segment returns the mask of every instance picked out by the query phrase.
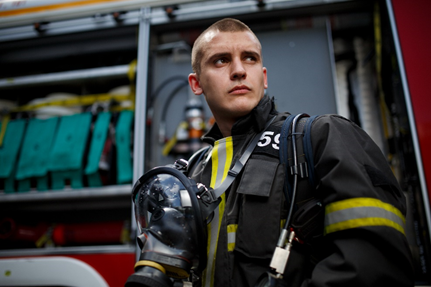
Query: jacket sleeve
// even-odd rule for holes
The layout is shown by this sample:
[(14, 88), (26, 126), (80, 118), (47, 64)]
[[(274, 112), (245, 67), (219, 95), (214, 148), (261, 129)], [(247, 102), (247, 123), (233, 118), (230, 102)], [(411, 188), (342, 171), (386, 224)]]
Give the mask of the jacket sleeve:
[(387, 162), (380, 149), (364, 131), (353, 123), (341, 117), (327, 114), (316, 119), (311, 130), (317, 188), (316, 192), (322, 199), (325, 210), (324, 237), (323, 242), (324, 254), (313, 270), (310, 278), (303, 282), (302, 287), (373, 286), (414, 286), (414, 275), (410, 251), (405, 234), (405, 222), (406, 206), (405, 197)]

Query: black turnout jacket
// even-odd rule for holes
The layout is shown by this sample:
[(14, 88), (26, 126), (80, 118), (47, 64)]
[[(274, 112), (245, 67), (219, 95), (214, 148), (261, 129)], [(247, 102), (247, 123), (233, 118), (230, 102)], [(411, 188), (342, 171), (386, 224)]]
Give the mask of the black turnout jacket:
[[(315, 189), (304, 180), (299, 180), (296, 209), (316, 199), (323, 207), (323, 215), (316, 218), (317, 232), (303, 244), (295, 241), (284, 275), (288, 287), (305, 286), (321, 287), (414, 286), (414, 277), (411, 256), (405, 233), (406, 200), (382, 152), (362, 129), (350, 121), (337, 115), (321, 115), (312, 123), (311, 134), (316, 182)], [(278, 115), (255, 149), (247, 163), (225, 194), (217, 216), (210, 225), (219, 219), (219, 232), (210, 231), (209, 238), (216, 241), (216, 248), (207, 248), (216, 255), (203, 276), (203, 286), (255, 286), (258, 278), (267, 272), (289, 206), (283, 192), (284, 179), (288, 178), (279, 159), (279, 132), (287, 113), (281, 114), (275, 110), (273, 100), (265, 96), (252, 112), (235, 123), (229, 140), (232, 160), (230, 166), (241, 156), (252, 137), (264, 129), (266, 122), (273, 116)], [(213, 185), (216, 154), (205, 155), (190, 175), (193, 179), (208, 186)], [(215, 124), (212, 129), (204, 136), (204, 140), (212, 145), (223, 137)]]

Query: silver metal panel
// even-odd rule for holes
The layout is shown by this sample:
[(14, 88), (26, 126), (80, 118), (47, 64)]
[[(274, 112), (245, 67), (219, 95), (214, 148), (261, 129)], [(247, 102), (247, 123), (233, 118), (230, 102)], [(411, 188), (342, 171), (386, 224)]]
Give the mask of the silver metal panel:
[(291, 113), (304, 113), (313, 114), (336, 113), (335, 92), (333, 77), (333, 72), (326, 28), (324, 23), (321, 27), (294, 30), (290, 31), (278, 31), (259, 33), (257, 35), (261, 42), (263, 47), (263, 53), (264, 65), (268, 70), (268, 87), (267, 92), (269, 96), (275, 96), (278, 111), (288, 111)]

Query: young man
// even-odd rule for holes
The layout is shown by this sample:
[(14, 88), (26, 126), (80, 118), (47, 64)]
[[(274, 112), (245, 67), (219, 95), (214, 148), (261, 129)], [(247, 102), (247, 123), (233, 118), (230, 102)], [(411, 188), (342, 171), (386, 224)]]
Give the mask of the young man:
[[(263, 94), (267, 86), (267, 71), (262, 62), (261, 45), (254, 33), (243, 23), (234, 19), (223, 19), (205, 30), (195, 42), (192, 53), (192, 65), (194, 73), (189, 75), (189, 83), (192, 90), (197, 96), (203, 93), (217, 123), (203, 138), (214, 147), (206, 154), (189, 175), (198, 182), (216, 188), (222, 183), (233, 163), (241, 156), (254, 135), (262, 131), (270, 118), (277, 117), (269, 127), (239, 175), (222, 197), (222, 201), (208, 229), (209, 235), (207, 268), (203, 275), (203, 286), (255, 286), (259, 278), (270, 270), (269, 265), (279, 237), (281, 223), (288, 213), (289, 205), (283, 191), (284, 180), (288, 178), (279, 159), (279, 140), (281, 127), (288, 113), (279, 113), (275, 110), (273, 101)], [(295, 241), (283, 278), (289, 287), (302, 286), (414, 286), (411, 257), (404, 230), (406, 206), (405, 199), (382, 153), (364, 131), (346, 119), (334, 115), (317, 117), (311, 128), (316, 184), (315, 189), (305, 181), (299, 181), (296, 207), (300, 208), (312, 203), (322, 205), (325, 211), (325, 219), (315, 218), (318, 232), (302, 244)]]

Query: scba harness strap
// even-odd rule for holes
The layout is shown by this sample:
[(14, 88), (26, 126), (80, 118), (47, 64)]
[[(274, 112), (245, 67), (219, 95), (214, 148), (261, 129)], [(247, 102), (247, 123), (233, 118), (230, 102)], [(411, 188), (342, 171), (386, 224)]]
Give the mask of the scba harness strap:
[[(312, 146), (311, 141), (311, 125), (318, 115), (310, 116), (306, 114), (300, 114), (296, 115), (289, 115), (284, 122), (280, 132), (280, 146), (279, 153), (280, 163), (285, 165), (285, 174), (288, 175), (289, 173), (293, 174), (298, 172), (302, 179), (308, 177), (310, 186), (315, 187), (314, 163)], [(211, 152), (212, 147), (208, 146), (201, 149), (194, 154), (188, 161), (187, 173), (191, 174), (195, 166), (201, 161), (202, 161), (204, 156)], [(296, 167), (294, 163), (295, 161), (292, 153), (296, 153), (289, 145), (289, 139), (292, 135), (292, 124), (296, 116), (298, 119), (295, 126), (295, 134), (300, 136), (296, 138), (297, 153), (295, 154), (298, 164)], [(290, 204), (292, 197), (292, 185), (289, 180), (285, 180), (284, 189), (285, 196)], [(229, 175), (229, 180), (218, 190), (223, 190), (228, 187), (235, 177)], [(246, 153), (248, 158), (257, 142), (253, 142), (249, 147)], [(241, 160), (241, 168), (235, 167), (231, 171), (235, 171), (234, 175), (238, 174), (238, 169), (241, 170), (246, 160)], [(268, 122), (264, 130), (265, 131), (275, 118)], [(262, 134), (261, 133), (255, 137), (255, 141), (259, 140)]]
[[(318, 226), (314, 226), (317, 221), (313, 220), (323, 212), (320, 202), (316, 199), (298, 209), (295, 204), (294, 188), (296, 190), (296, 182), (290, 183), (288, 174), (298, 175), (303, 179), (308, 178), (309, 184), (314, 190), (315, 186), (315, 179), (313, 153), (311, 141), (311, 127), (313, 122), (319, 115), (310, 116), (306, 114), (298, 114), (296, 115), (290, 115), (285, 119), (280, 132), (280, 146), (279, 153), (280, 163), (284, 164), (286, 177), (284, 183), (284, 192), (286, 200), (291, 206), (288, 217), (286, 221), (286, 225), (292, 225), (298, 229), (297, 234), (304, 240), (311, 234), (313, 234)], [(257, 135), (247, 149), (247, 151), (231, 170), (224, 183), (218, 189), (215, 193), (217, 197), (227, 189), (245, 164), (248, 158), (251, 154), (258, 140), (260, 140), (263, 133), (276, 118), (272, 118), (261, 133)], [(192, 156), (188, 162), (187, 173), (191, 174), (195, 166), (210, 152), (212, 147), (210, 146), (201, 149)], [(218, 202), (213, 205), (211, 209), (218, 205)]]
[[(312, 145), (311, 144), (311, 134), (310, 136), (311, 125), (318, 115), (310, 116), (306, 114), (299, 114), (297, 115), (291, 115), (287, 117), (283, 124), (280, 134), (280, 146), (279, 153), (280, 163), (285, 164), (285, 174), (288, 175), (289, 173), (294, 174), (299, 173), (302, 179), (308, 177), (311, 186), (315, 187), (314, 165)], [(293, 194), (292, 185), (288, 180), (285, 181), (284, 190), (286, 198), (290, 203)], [(297, 151), (289, 146), (289, 137), (292, 138), (292, 135), (296, 139), (295, 144), (297, 148)], [(295, 123), (295, 127), (292, 126), (295, 118), (299, 119)], [(295, 166), (295, 157), (297, 162)], [(295, 135), (292, 134), (294, 130)]]
[(320, 199), (310, 196), (306, 203), (298, 207), (296, 203), (297, 182), (299, 177), (305, 180), (307, 177), (310, 188), (314, 190), (316, 187), (313, 153), (311, 138), (311, 126), (318, 115), (297, 114), (288, 116), (284, 122), (280, 134), (280, 148), (279, 153), (280, 163), (284, 165), (286, 177), (284, 184), (284, 191), (286, 200), (290, 205), (284, 230), (291, 228), (295, 231), (297, 238), (306, 243), (310, 242), (314, 238), (319, 237), (323, 234), (321, 230), (323, 223), (324, 209), (321, 204)]

